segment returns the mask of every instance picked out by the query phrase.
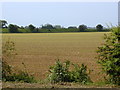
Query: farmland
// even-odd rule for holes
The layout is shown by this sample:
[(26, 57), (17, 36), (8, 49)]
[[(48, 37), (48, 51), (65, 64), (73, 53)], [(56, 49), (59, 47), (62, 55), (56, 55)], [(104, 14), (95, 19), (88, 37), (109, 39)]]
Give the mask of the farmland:
[(89, 66), (87, 67), (92, 70), (91, 75), (90, 75), (93, 81), (98, 81), (104, 78), (103, 77), (97, 73), (101, 72), (100, 67), (97, 63), (97, 62), (96, 58), (95, 60), (97, 47), (101, 45), (102, 42), (103, 44), (103, 39), (104, 33), (108, 33), (106, 32), (82, 32), (80, 33), (27, 33), (19, 34), (21, 33), (9, 34), (2, 34), (2, 39), (3, 43), (10, 38), (10, 40), (14, 41), (16, 46), (16, 48), (18, 55), (11, 61), (7, 61), (16, 68), (21, 69), (25, 69), (22, 63), (23, 61), (26, 66), (26, 70), (27, 69), (29, 73), (34, 74), (34, 75), (36, 78), (37, 79), (45, 79), (46, 75), (48, 74), (48, 70), (50, 66), (54, 64), (57, 59), (60, 59), (61, 61), (70, 60), (71, 62), (80, 64), (83, 63)]

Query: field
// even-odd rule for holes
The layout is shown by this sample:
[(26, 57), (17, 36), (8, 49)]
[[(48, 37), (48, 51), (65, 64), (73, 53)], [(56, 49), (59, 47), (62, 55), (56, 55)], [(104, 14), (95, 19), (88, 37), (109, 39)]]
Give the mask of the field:
[(35, 79), (45, 79), (47, 74), (48, 74), (48, 70), (51, 65), (55, 64), (55, 62), (58, 58), (59, 59), (62, 61), (69, 60), (74, 63), (79, 63), (79, 64), (83, 63), (89, 66), (87, 67), (92, 70), (91, 75), (92, 80), (96, 82), (102, 79), (103, 79), (103, 75), (99, 74), (100, 71), (101, 73), (100, 67), (97, 63), (97, 60), (95, 59), (96, 55), (96, 51), (98, 46), (99, 46), (103, 43), (103, 39), (104, 33), (108, 33), (106, 32), (82, 32), (80, 33), (26, 33), (28, 34), (24, 33), (20, 34), (21, 33), (15, 34), (4, 34), (2, 35), (2, 39), (3, 43), (10, 38), (10, 40), (11, 40), (15, 42), (16, 48), (18, 55), (11, 61), (7, 61), (16, 68), (21, 69), (25, 69), (22, 63), (23, 61), (26, 66), (27, 70), (37, 78)]

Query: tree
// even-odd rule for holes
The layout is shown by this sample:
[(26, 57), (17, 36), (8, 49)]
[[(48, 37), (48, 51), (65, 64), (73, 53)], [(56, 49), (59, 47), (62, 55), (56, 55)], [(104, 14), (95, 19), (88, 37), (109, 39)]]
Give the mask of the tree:
[(77, 29), (77, 27), (73, 26), (69, 26), (68, 29)]
[(59, 25), (55, 25), (54, 28), (56, 29), (60, 29), (63, 28)]
[(34, 27), (31, 23), (28, 27), (31, 32), (34, 32), (35, 28), (35, 25)]
[(18, 26), (17, 25), (9, 24), (8, 29), (10, 33), (18, 33), (19, 31), (18, 30)]
[(21, 29), (25, 29), (22, 25), (20, 28)]
[(33, 33), (38, 33), (39, 32), (39, 28), (35, 28), (32, 32)]
[(42, 25), (42, 29), (54, 29), (54, 28), (51, 24), (47, 24), (43, 26)]
[(79, 25), (78, 29), (79, 27), (79, 31), (84, 32), (87, 28), (87, 26), (85, 25)]
[(97, 50), (98, 56), (97, 58), (99, 63), (100, 64), (102, 65), (103, 72), (104, 71), (109, 78), (108, 79), (109, 81), (115, 84), (116, 84), (120, 85), (120, 26), (116, 27), (114, 27), (110, 30), (113, 31), (108, 35), (105, 34), (104, 40), (105, 38), (105, 43), (100, 47), (98, 47), (98, 52)]
[(98, 31), (102, 31), (103, 30), (103, 26), (100, 24), (99, 23), (96, 27), (96, 28)]
[(3, 20), (0, 20), (0, 28), (7, 28), (7, 23), (8, 25), (7, 21)]

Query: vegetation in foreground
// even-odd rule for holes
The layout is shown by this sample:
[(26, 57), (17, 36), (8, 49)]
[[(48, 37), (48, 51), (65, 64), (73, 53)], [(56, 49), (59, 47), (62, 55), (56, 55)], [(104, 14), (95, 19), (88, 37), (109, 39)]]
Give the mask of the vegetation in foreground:
[(49, 71), (50, 73), (48, 79), (51, 80), (49, 81), (53, 83), (62, 82), (78, 82), (83, 84), (92, 83), (92, 82), (87, 72), (87, 66), (86, 66), (83, 64), (82, 63), (80, 67), (78, 64), (72, 64), (74, 67), (74, 69), (70, 71), (71, 62), (69, 61), (67, 61), (63, 63), (58, 60), (54, 66), (51, 66)]
[(98, 47), (98, 52), (97, 50), (98, 54), (98, 61), (102, 67), (102, 68), (108, 77), (109, 78), (105, 78), (107, 79), (109, 83), (111, 83), (115, 84), (120, 85), (120, 26), (116, 27), (114, 27), (111, 29), (111, 33), (108, 35), (105, 34), (104, 40), (105, 38), (105, 43), (100, 47)]

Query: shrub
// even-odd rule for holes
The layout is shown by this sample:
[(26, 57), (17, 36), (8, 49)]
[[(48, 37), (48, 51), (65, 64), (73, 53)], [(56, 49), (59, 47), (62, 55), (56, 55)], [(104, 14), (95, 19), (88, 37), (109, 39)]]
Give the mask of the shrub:
[(72, 74), (73, 77), (73, 81), (83, 83), (84, 84), (92, 82), (89, 76), (88, 75), (87, 70), (87, 66), (86, 66), (83, 64), (82, 63), (80, 67), (78, 64), (73, 64), (75, 69), (76, 70), (72, 71), (73, 76)]
[(111, 33), (108, 35), (105, 34), (104, 39), (105, 39), (105, 43), (100, 47), (99, 46), (97, 52), (98, 54), (98, 58), (97, 56), (99, 64), (103, 65), (102, 66), (102, 68), (106, 74), (109, 78), (106, 79), (111, 83), (117, 84), (120, 85), (120, 26), (117, 27), (113, 27), (111, 30)]
[(63, 62), (62, 64), (59, 60), (55, 62), (57, 63), (53, 66), (51, 66), (49, 71), (51, 74), (49, 76), (49, 80), (52, 82), (66, 82), (70, 80), (69, 77), (69, 71), (68, 71), (70, 63), (71, 62), (67, 61), (64, 63), (66, 65), (63, 65)]
[(88, 83), (93, 82), (90, 80), (90, 76), (89, 78), (87, 71), (86, 73), (87, 69), (87, 65), (86, 67), (83, 63), (81, 66), (81, 67), (77, 64), (72, 64), (75, 68), (74, 69), (76, 70), (70, 71), (69, 68), (71, 64), (70, 61), (65, 61), (67, 62), (62, 63), (58, 60), (54, 66), (50, 67), (50, 71), (49, 69), (50, 74), (48, 78), (49, 78), (50, 81), (55, 83), (60, 82), (77, 82), (85, 84)]

